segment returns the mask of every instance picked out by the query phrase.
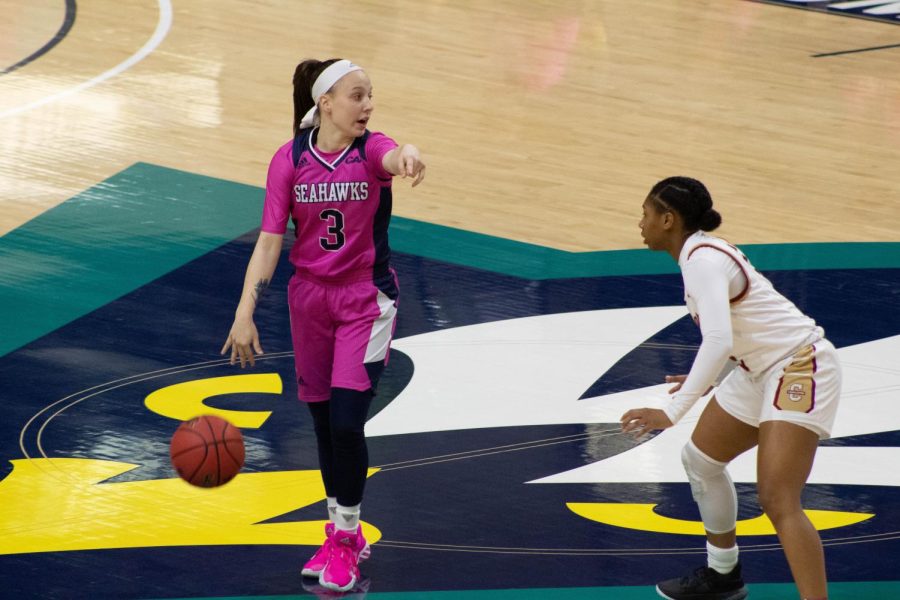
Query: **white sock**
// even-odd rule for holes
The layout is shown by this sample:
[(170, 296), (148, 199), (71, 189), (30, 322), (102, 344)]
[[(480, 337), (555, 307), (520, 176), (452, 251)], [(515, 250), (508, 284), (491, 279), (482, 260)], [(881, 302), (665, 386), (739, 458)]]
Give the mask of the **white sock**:
[(360, 509), (361, 505), (358, 504), (350, 507), (345, 507), (338, 504), (336, 507), (336, 514), (335, 525), (337, 529), (347, 531), (356, 532), (358, 528), (360, 519)]
[(716, 547), (707, 541), (707, 546), (708, 567), (723, 575), (731, 572), (737, 564), (739, 552), (737, 544), (727, 549)]
[(332, 524), (336, 522), (337, 501), (336, 497), (326, 497), (328, 517)]

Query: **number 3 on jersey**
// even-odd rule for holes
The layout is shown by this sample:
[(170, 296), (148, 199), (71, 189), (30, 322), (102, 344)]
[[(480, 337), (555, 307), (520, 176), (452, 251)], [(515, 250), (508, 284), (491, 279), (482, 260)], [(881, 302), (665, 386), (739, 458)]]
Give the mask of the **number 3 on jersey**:
[(344, 216), (338, 209), (327, 209), (322, 211), (319, 215), (320, 219), (327, 222), (327, 236), (319, 238), (320, 245), (324, 250), (331, 251), (339, 250), (345, 244), (344, 223)]

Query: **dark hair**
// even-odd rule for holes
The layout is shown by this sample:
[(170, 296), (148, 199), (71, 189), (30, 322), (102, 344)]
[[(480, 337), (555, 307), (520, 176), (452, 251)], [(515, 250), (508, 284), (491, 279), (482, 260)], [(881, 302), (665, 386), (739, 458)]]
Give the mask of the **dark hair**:
[(293, 132), (294, 136), (298, 135), (300, 128), (300, 124), (304, 116), (314, 105), (314, 101), (312, 97), (312, 87), (318, 77), (326, 68), (341, 59), (334, 58), (323, 61), (312, 59), (303, 60), (296, 68), (293, 77), (293, 99), (294, 109)]
[(664, 179), (657, 183), (651, 190), (648, 196), (660, 211), (673, 210), (681, 216), (686, 230), (693, 232), (698, 230), (711, 231), (719, 227), (722, 221), (721, 215), (712, 206), (712, 198), (706, 187), (698, 180), (681, 176), (676, 176)]

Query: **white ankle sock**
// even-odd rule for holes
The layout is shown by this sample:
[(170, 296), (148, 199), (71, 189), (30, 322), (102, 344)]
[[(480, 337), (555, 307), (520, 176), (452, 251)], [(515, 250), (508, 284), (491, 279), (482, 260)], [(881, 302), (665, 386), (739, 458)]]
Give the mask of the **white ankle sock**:
[(336, 512), (335, 525), (337, 529), (347, 531), (356, 532), (359, 525), (360, 515), (360, 509), (361, 505), (357, 505), (349, 507), (345, 507), (338, 504), (336, 507)]
[(708, 567), (716, 571), (721, 574), (728, 574), (734, 569), (738, 562), (739, 551), (737, 545), (732, 546), (731, 548), (725, 549), (717, 547), (707, 541), (707, 551)]
[(336, 497), (326, 497), (328, 517), (332, 524), (336, 522), (337, 501)]

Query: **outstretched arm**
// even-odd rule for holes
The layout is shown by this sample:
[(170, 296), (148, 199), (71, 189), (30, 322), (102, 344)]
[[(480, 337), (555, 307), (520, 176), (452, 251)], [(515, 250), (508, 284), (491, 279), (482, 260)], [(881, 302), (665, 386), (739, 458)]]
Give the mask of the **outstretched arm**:
[(382, 166), (390, 173), (396, 176), (409, 177), (415, 177), (412, 186), (414, 187), (422, 181), (425, 175), (425, 165), (421, 158), (418, 148), (410, 144), (405, 144), (395, 148), (383, 156)]

